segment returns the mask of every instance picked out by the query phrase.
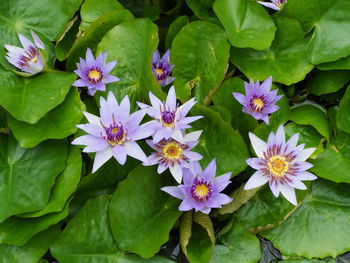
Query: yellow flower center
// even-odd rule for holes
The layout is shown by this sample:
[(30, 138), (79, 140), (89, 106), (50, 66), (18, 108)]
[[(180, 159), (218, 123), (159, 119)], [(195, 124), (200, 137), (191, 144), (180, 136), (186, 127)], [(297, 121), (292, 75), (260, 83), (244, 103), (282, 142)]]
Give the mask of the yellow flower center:
[(267, 164), (269, 170), (273, 175), (278, 177), (286, 175), (285, 174), (289, 168), (289, 163), (284, 156), (274, 155), (269, 160)]
[(253, 101), (253, 103), (255, 107), (254, 106), (254, 111), (259, 111), (263, 106), (264, 108), (264, 103), (262, 99), (260, 98), (254, 98)]
[(37, 63), (38, 59), (38, 56), (37, 55), (33, 57), (30, 61), (34, 63)]
[(171, 143), (166, 144), (163, 149), (163, 155), (168, 159), (180, 159), (182, 153), (182, 149), (178, 143), (174, 142), (169, 142)]
[(209, 192), (209, 188), (204, 184), (200, 184), (195, 188), (195, 193), (196, 195), (199, 199), (203, 199), (207, 196)]
[(112, 129), (112, 133), (114, 133), (114, 134), (118, 132), (118, 128), (116, 127)]
[(91, 70), (88, 75), (89, 75), (90, 79), (97, 80), (99, 80), (101, 76), (101, 73), (99, 71), (95, 70)]
[(162, 69), (158, 68), (155, 70), (158, 76), (162, 74), (163, 74), (164, 71)]

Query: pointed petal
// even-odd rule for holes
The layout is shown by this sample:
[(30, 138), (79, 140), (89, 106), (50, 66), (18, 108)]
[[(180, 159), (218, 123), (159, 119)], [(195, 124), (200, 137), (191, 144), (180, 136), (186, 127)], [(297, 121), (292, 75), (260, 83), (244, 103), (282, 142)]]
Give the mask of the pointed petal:
[(223, 190), (227, 187), (227, 185), (231, 183), (230, 178), (232, 173), (230, 172), (229, 172), (215, 178), (214, 185), (215, 190), (217, 193), (222, 191)]
[(247, 102), (247, 100), (246, 96), (243, 95), (243, 94), (235, 92), (232, 93), (234, 97), (241, 105), (246, 106)]
[(150, 101), (152, 105), (152, 107), (156, 109), (156, 110), (160, 110), (161, 106), (162, 108), (163, 102), (158, 99), (152, 92), (149, 92)]
[(100, 122), (100, 118), (94, 115), (87, 112), (83, 112), (84, 115), (89, 122), (90, 123), (100, 126), (101, 126)]
[(285, 134), (283, 125), (280, 125), (276, 133), (275, 142), (277, 144), (284, 144), (285, 142)]
[(259, 138), (254, 134), (250, 132), (249, 133), (249, 137), (253, 148), (257, 156), (261, 158), (262, 156), (263, 158), (263, 153), (267, 148), (267, 144)]
[(174, 164), (173, 166), (171, 165), (170, 164), (169, 169), (175, 180), (180, 184), (182, 180), (182, 167), (178, 164)]
[(84, 87), (88, 86), (88, 84), (85, 80), (81, 79), (79, 79), (75, 81), (72, 85), (72, 86), (79, 87)]
[(34, 44), (27, 38), (23, 35), (22, 34), (18, 34), (19, 38), (20, 41), (24, 49), (27, 51), (31, 48), (29, 47), (33, 47), (35, 48)]
[(127, 142), (129, 143), (125, 143), (124, 148), (125, 146), (126, 153), (132, 157), (146, 163), (148, 163), (148, 161), (147, 157), (143, 151), (140, 147), (136, 142)]
[(184, 136), (184, 140), (185, 142), (198, 141), (198, 140), (202, 133), (202, 130), (198, 130), (200, 131), (195, 131), (187, 134)]
[(258, 3), (262, 5), (277, 11), (281, 10), (280, 9), (279, 7), (272, 3), (265, 2), (259, 1), (257, 1)]
[(175, 110), (176, 106), (176, 98), (175, 89), (173, 85), (169, 90), (166, 101), (166, 106), (170, 108), (171, 111)]
[(36, 47), (41, 49), (45, 49), (45, 47), (43, 43), (40, 39), (34, 32), (33, 30), (30, 30), (32, 36), (34, 41), (34, 43)]
[(167, 193), (176, 198), (180, 199), (184, 199), (184, 196), (182, 192), (179, 188), (180, 187), (173, 186), (170, 186), (166, 187), (162, 187), (161, 190)]
[(301, 182), (301, 181), (294, 177), (288, 177), (292, 180), (291, 181), (287, 181), (288, 185), (294, 188), (302, 190), (306, 190), (307, 188), (304, 183)]
[(202, 159), (203, 157), (202, 155), (196, 152), (190, 151), (183, 151), (183, 154), (191, 161), (197, 161)]
[(300, 151), (299, 151), (295, 159), (295, 161), (304, 161), (309, 158), (316, 149), (317, 148), (306, 148), (308, 149), (304, 149)]
[(196, 103), (195, 100), (195, 98), (193, 98), (191, 99), (182, 105), (178, 108), (176, 114), (179, 114), (180, 117), (185, 117), (187, 114)]
[(296, 176), (299, 180), (313, 180), (317, 179), (317, 176), (311, 173), (306, 171), (301, 171), (303, 172), (298, 172)]
[(216, 173), (216, 159), (214, 159), (216, 158), (212, 159), (205, 169), (203, 173), (203, 174), (206, 178), (206, 180), (211, 181), (213, 181), (215, 177)]
[(187, 198), (183, 200), (180, 205), (179, 208), (180, 211), (188, 211), (192, 209), (193, 209), (193, 203), (191, 199)]
[(103, 151), (97, 152), (94, 160), (92, 173), (94, 173), (106, 162), (110, 159), (113, 155), (112, 151), (110, 147), (108, 147)]
[(108, 75), (104, 77), (103, 80), (104, 83), (107, 84), (120, 81), (121, 80), (117, 77), (112, 75)]
[(254, 169), (258, 170), (264, 168), (264, 165), (262, 159), (258, 158), (250, 158), (246, 160), (246, 163), (251, 167)]
[(297, 201), (294, 188), (286, 184), (282, 184), (281, 186), (280, 184), (280, 190), (283, 196), (291, 203), (296, 206), (297, 206)]
[(195, 178), (191, 170), (189, 169), (183, 169), (183, 177), (184, 185), (186, 185), (191, 186), (193, 183), (194, 178)]
[(90, 67), (94, 64), (95, 60), (91, 50), (90, 48), (87, 48), (86, 55), (86, 63), (88, 67)]
[(117, 61), (114, 61), (110, 62), (105, 65), (104, 64), (103, 71), (103, 75), (105, 76), (109, 74), (117, 64)]
[(125, 151), (124, 147), (117, 145), (112, 148), (113, 155), (116, 160), (117, 160), (120, 165), (124, 165), (126, 161), (127, 157), (126, 150)]
[(271, 90), (272, 84), (272, 76), (268, 77), (261, 85), (260, 88), (262, 93), (266, 93)]
[(156, 49), (153, 54), (152, 61), (152, 63), (156, 63), (160, 61), (161, 60), (159, 51), (157, 50), (159, 49)]
[(160, 163), (157, 169), (157, 173), (159, 174), (163, 173), (167, 168), (168, 170), (168, 166), (166, 164), (162, 163)]
[(244, 190), (249, 190), (260, 186), (264, 184), (269, 181), (268, 177), (264, 175), (262, 171), (258, 170), (253, 174), (247, 182), (244, 187)]

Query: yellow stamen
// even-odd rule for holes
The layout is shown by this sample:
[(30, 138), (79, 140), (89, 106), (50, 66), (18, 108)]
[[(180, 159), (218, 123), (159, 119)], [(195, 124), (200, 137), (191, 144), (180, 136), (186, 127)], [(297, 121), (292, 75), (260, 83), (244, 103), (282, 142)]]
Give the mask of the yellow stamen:
[(101, 76), (100, 72), (96, 70), (91, 70), (88, 75), (89, 75), (90, 78), (96, 80), (98, 80)]
[(269, 170), (273, 175), (278, 177), (286, 175), (285, 174), (289, 168), (289, 163), (284, 156), (274, 155), (269, 160), (267, 164)]
[(34, 56), (30, 61), (34, 63), (37, 63), (38, 59), (38, 56)]
[(118, 127), (117, 129), (116, 127), (112, 129), (112, 133), (114, 133), (114, 134), (118, 132)]
[(155, 70), (158, 76), (162, 74), (163, 74), (164, 71), (162, 69), (158, 68)]
[(253, 110), (257, 111), (261, 109), (264, 105), (264, 103), (262, 99), (260, 98), (254, 98), (253, 101), (254, 106), (255, 104), (255, 109)]
[(196, 187), (195, 192), (195, 193), (200, 199), (204, 199), (204, 198), (209, 192), (209, 191), (208, 187), (204, 184), (200, 184)]
[(163, 149), (163, 155), (168, 159), (180, 159), (182, 153), (182, 149), (179, 145), (179, 144), (175, 142), (171, 142), (167, 144), (166, 144)]

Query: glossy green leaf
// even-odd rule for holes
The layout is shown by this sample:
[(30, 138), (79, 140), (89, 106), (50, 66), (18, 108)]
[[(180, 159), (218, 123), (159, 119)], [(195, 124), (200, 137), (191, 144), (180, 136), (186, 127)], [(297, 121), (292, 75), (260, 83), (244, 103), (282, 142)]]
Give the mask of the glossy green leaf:
[(317, 71), (313, 74), (311, 79), (309, 79), (305, 87), (306, 88), (310, 90), (310, 92), (316, 95), (321, 95), (336, 92), (342, 88), (343, 88), (346, 83), (350, 80), (350, 76), (348, 71), (343, 70), (339, 71), (334, 70), (332, 71)]
[(213, 3), (216, 1), (214, 0), (186, 0), (187, 5), (188, 5), (195, 14), (197, 17), (201, 18), (212, 17), (215, 15), (212, 9)]
[(151, 90), (156, 96), (163, 96), (159, 85), (152, 71), (152, 56), (154, 51), (157, 47), (158, 42), (157, 31), (157, 26), (148, 19), (137, 19), (124, 22), (111, 29), (102, 39), (98, 47), (98, 51), (108, 51), (108, 60), (117, 60), (118, 64), (111, 73), (121, 79), (119, 82), (108, 84), (107, 91), (113, 91), (119, 101), (127, 94), (134, 108), (136, 107), (135, 101), (148, 99), (148, 94)]
[(2, 94), (0, 97), (0, 105), (6, 109), (12, 116), (18, 120), (33, 124), (43, 117), (46, 113), (54, 108), (64, 101), (64, 99), (76, 77), (75, 73), (70, 73), (57, 71), (42, 73), (29, 78), (20, 77), (11, 72), (3, 70), (0, 66), (0, 83)]
[(307, 74), (313, 69), (313, 65), (309, 63), (306, 57), (306, 49), (308, 41), (304, 37), (304, 32), (298, 21), (286, 17), (274, 16), (274, 20), (277, 27), (276, 36), (270, 48), (262, 50), (231, 48), (231, 59), (234, 64), (249, 78), (262, 81), (272, 75), (274, 81), (288, 85), (298, 82), (304, 79)]
[(159, 189), (162, 187), (163, 177), (158, 175), (154, 167), (137, 166), (128, 176), (124, 181), (120, 182), (111, 200), (109, 208), (109, 213), (113, 235), (121, 249), (136, 253), (147, 258), (152, 256), (159, 251), (160, 247), (168, 240), (170, 231), (181, 213), (178, 209), (179, 201)]
[[(57, 40), (65, 28), (66, 24), (73, 16), (82, 2), (82, 0), (64, 0), (60, 1), (42, 0), (8, 0), (2, 2), (2, 6), (0, 10), (0, 46), (2, 47), (6, 44), (20, 46), (20, 42), (17, 33), (28, 33), (29, 28), (42, 33), (47, 36), (50, 40)], [(6, 49), (2, 48), (0, 50), (0, 64), (7, 68), (12, 68), (5, 58)]]
[[(338, 128), (348, 133), (350, 133), (350, 117), (349, 113), (350, 107), (350, 86), (349, 86), (346, 91), (344, 95), (339, 104), (339, 109), (336, 116), (336, 122), (337, 128)], [(348, 74), (350, 73), (348, 72), (347, 72)]]
[[(95, 53), (98, 44), (106, 33), (114, 27), (124, 21), (133, 19), (132, 14), (128, 10), (122, 9), (117, 10), (109, 12), (96, 20), (85, 30), (84, 34), (79, 35), (75, 41), (73, 45), (67, 55), (67, 59), (66, 66), (67, 70), (73, 71), (77, 68), (76, 64), (79, 60), (80, 57), (85, 58), (87, 48), (90, 48)], [(109, 57), (107, 57), (107, 61), (111, 61)]]
[(63, 170), (65, 166), (67, 147), (65, 141), (47, 141), (32, 149), (24, 149), (19, 146), (12, 137), (0, 136), (0, 200), (2, 200), (2, 204), (0, 207), (0, 222), (4, 221), (8, 217), (16, 214), (38, 210), (44, 208), (49, 200), (50, 190), (54, 184), (56, 176)]
[(242, 105), (233, 97), (232, 93), (237, 92), (245, 94), (244, 81), (237, 77), (233, 77), (235, 78), (230, 78), (224, 81), (220, 87), (216, 92), (213, 97), (213, 101), (215, 105), (219, 106), (223, 106), (230, 110), (231, 114), (232, 121), (231, 122), (232, 126), (242, 134), (242, 136), (248, 136), (248, 132), (255, 129), (258, 123), (253, 117), (249, 115), (242, 112)]
[(242, 225), (235, 223), (230, 230), (230, 231), (221, 237), (220, 242), (221, 244), (216, 245), (213, 250), (213, 254), (210, 263), (234, 262), (247, 263), (254, 263), (258, 262), (261, 257), (261, 250), (260, 243), (256, 236), (245, 229)]
[(184, 212), (181, 218), (181, 222), (179, 232), (180, 238), (180, 242), (181, 248), (184, 254), (187, 255), (187, 246), (189, 242), (190, 238), (192, 234), (193, 216), (193, 212), (191, 211), (187, 211), (185, 212)]
[(214, 158), (216, 158), (217, 168), (217, 175), (220, 175), (226, 172), (233, 172), (233, 176), (244, 170), (247, 166), (245, 161), (248, 157), (247, 147), (238, 131), (234, 130), (230, 124), (222, 120), (220, 114), (204, 106), (198, 105), (191, 111), (193, 115), (201, 115), (203, 118), (191, 124), (194, 130), (204, 130), (200, 138), (199, 143), (194, 150), (195, 151), (203, 155), (203, 160), (201, 160), (202, 166), (206, 165)]
[(350, 55), (349, 44), (350, 46), (350, 40), (348, 36), (350, 33), (350, 2), (346, 0), (331, 0), (327, 1), (309, 0), (302, 1), (296, 0), (290, 0), (282, 10), (280, 15), (283, 15), (294, 18), (300, 21), (306, 31), (310, 31), (313, 30), (307, 52), (308, 59), (314, 64), (318, 64), (326, 62), (334, 61), (340, 58)]
[(81, 17), (84, 22), (93, 22), (101, 16), (111, 11), (119, 10), (124, 8), (118, 1), (114, 0), (86, 0), (82, 6), (80, 11)]
[(350, 56), (346, 56), (348, 57), (341, 58), (333, 62), (325, 63), (324, 63), (317, 65), (317, 69), (318, 68), (322, 70), (349, 70), (350, 68)]
[(345, 132), (341, 138), (339, 133), (337, 141), (332, 141), (325, 149), (325, 151), (318, 155), (316, 159), (312, 161), (313, 165), (312, 171), (317, 175), (324, 178), (337, 182), (345, 182), (350, 183), (350, 177), (349, 173), (350, 165), (350, 136), (347, 134)]
[(259, 4), (254, 1), (244, 0), (216, 0), (213, 6), (215, 12), (220, 21), (223, 25), (226, 31), (227, 36), (231, 44), (236, 47), (243, 48), (253, 48), (259, 50), (265, 49), (270, 46), (275, 36), (276, 28), (273, 21), (264, 8)]
[[(260, 233), (266, 238), (272, 241), (275, 247), (280, 250), (282, 254), (290, 256), (301, 256), (309, 259), (315, 257), (320, 258), (324, 258), (328, 256), (334, 257), (350, 250), (350, 231), (347, 226), (350, 219), (350, 195), (348, 190), (349, 184), (337, 184), (321, 179), (317, 179), (312, 185), (310, 192), (304, 200), (290, 216), (279, 226), (269, 231)], [(312, 249), (309, 245), (312, 244)]]
[(51, 192), (48, 204), (45, 208), (36, 212), (28, 213), (20, 215), (22, 217), (38, 217), (49, 213), (58, 212), (62, 210), (65, 206), (69, 198), (73, 194), (77, 187), (81, 177), (82, 159), (80, 149), (74, 146), (71, 146), (67, 159), (65, 168), (61, 174), (57, 176), (57, 178)]
[(331, 133), (331, 127), (326, 115), (320, 108), (314, 105), (310, 104), (303, 104), (305, 105), (300, 105), (293, 108), (292, 108), (290, 116), (290, 120), (291, 120), (299, 124), (306, 125), (310, 125), (317, 129), (316, 130), (328, 140), (329, 140)]
[(190, 263), (209, 263), (212, 253), (212, 244), (210, 239), (206, 232), (203, 228), (196, 224), (195, 223), (192, 227), (192, 234), (189, 243), (187, 247), (187, 258)]
[(166, 38), (165, 44), (167, 49), (169, 49), (170, 48), (175, 37), (180, 31), (183, 27), (189, 23), (189, 18), (186, 16), (180, 16), (174, 20), (170, 25), (167, 33)]
[(215, 236), (213, 224), (208, 214), (206, 214), (199, 212), (195, 212), (193, 218), (194, 222), (195, 222), (206, 230), (209, 237), (213, 246), (215, 243)]
[(18, 121), (9, 115), (8, 118), (8, 124), (17, 140), (18, 140), (21, 146), (27, 148), (34, 147), (46, 139), (62, 139), (72, 134), (77, 130), (76, 125), (79, 124), (83, 116), (82, 112), (85, 108), (84, 104), (81, 102), (79, 94), (76, 88), (72, 88), (65, 99), (64, 102), (49, 112), (42, 118), (34, 124)]
[(50, 246), (56, 239), (60, 232), (60, 225), (56, 225), (46, 230), (41, 232), (28, 241), (26, 244), (20, 247), (16, 246), (2, 244), (0, 247), (1, 263), (37, 263), (40, 259), (47, 251)]
[(306, 149), (307, 148), (314, 147), (318, 147), (322, 144), (323, 138), (323, 137), (314, 127), (306, 125), (299, 125), (292, 122), (288, 123), (285, 127), (285, 131), (287, 138), (291, 138), (294, 134), (299, 133), (299, 139), (298, 144), (305, 144)]
[(212, 96), (215, 91), (220, 85), (227, 70), (229, 54), (229, 45), (227, 42), (224, 30), (218, 26), (209, 22), (197, 21), (187, 25), (178, 33), (173, 42), (172, 47), (171, 62), (176, 65), (173, 70), (173, 74), (176, 78), (174, 84), (179, 98), (183, 100), (188, 100), (191, 96), (192, 89), (196, 100), (201, 103), (209, 104)]
[(35, 218), (28, 218), (10, 217), (0, 224), (0, 244), (9, 244), (17, 246), (21, 246), (28, 242), (32, 237), (38, 233), (59, 222), (68, 216), (69, 212), (68, 203), (65, 208), (61, 212), (48, 214), (44, 216)]
[(65, 30), (61, 36), (57, 41), (55, 47), (55, 53), (57, 57), (58, 60), (62, 61), (66, 59), (69, 51), (74, 43), (76, 39), (76, 36), (80, 34), (79, 30), (79, 26), (81, 22), (77, 15), (76, 15), (66, 26)]

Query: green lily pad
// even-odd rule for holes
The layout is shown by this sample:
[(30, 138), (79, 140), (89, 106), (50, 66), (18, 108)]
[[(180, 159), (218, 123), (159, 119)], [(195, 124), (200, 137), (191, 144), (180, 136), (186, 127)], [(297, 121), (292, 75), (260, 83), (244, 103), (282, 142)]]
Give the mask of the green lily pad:
[(222, 120), (220, 114), (206, 107), (198, 105), (192, 109), (191, 113), (195, 115), (200, 115), (204, 117), (190, 125), (196, 130), (204, 130), (199, 140), (199, 144), (193, 150), (203, 155), (203, 159), (200, 161), (205, 168), (203, 164), (207, 165), (213, 158), (216, 158), (217, 166), (217, 175), (220, 175), (226, 172), (231, 172), (235, 175), (245, 169), (247, 165), (245, 161), (249, 157), (246, 145), (238, 131), (234, 130), (230, 124)]
[(77, 77), (74, 73), (70, 73), (58, 71), (42, 73), (29, 78), (20, 77), (11, 72), (2, 70), (0, 66), (0, 83), (2, 95), (0, 97), (0, 105), (8, 111), (12, 116), (18, 120), (34, 124), (48, 112), (63, 102), (72, 84)]
[(211, 258), (210, 263), (234, 262), (247, 263), (254, 263), (258, 262), (261, 257), (261, 250), (260, 243), (256, 236), (245, 229), (242, 225), (235, 223), (230, 230), (230, 231), (221, 237), (220, 242), (221, 244), (216, 245), (213, 249), (213, 254)]
[(125, 180), (119, 183), (117, 188), (111, 199), (109, 209), (109, 214), (113, 236), (122, 250), (133, 252), (147, 258), (152, 257), (169, 238), (169, 232), (181, 214), (178, 209), (179, 201), (159, 189), (162, 187), (163, 176), (158, 175), (154, 167), (137, 166), (128, 176)]
[(68, 216), (69, 212), (68, 203), (61, 212), (56, 213), (52, 213), (41, 217), (27, 219), (16, 217), (10, 217), (0, 224), (0, 244), (9, 244), (17, 246), (21, 246), (28, 242), (33, 236), (42, 231), (46, 229), (52, 225), (56, 224)]
[(76, 125), (79, 124), (83, 116), (82, 112), (85, 108), (84, 104), (80, 101), (80, 96), (76, 88), (72, 88), (66, 97), (64, 102), (49, 112), (42, 118), (34, 124), (19, 121), (8, 115), (8, 124), (19, 143), (23, 147), (29, 148), (34, 147), (46, 139), (62, 139), (76, 132)]
[(170, 24), (166, 37), (165, 45), (168, 50), (170, 48), (175, 37), (180, 31), (183, 27), (189, 23), (189, 18), (186, 16), (179, 16)]
[[(134, 108), (136, 108), (135, 100), (143, 101), (147, 100), (149, 91), (151, 91), (157, 96), (164, 96), (154, 75), (152, 69), (152, 58), (154, 50), (157, 48), (158, 41), (157, 32), (157, 26), (148, 19), (136, 19), (124, 22), (116, 26), (107, 33), (102, 39), (98, 47), (97, 51), (108, 51), (108, 61), (118, 60), (118, 65), (112, 70), (111, 74), (120, 78), (120, 81), (109, 84), (106, 91), (112, 91), (116, 96), (119, 101), (127, 94)], [(98, 92), (96, 98), (105, 93)]]
[(0, 137), (0, 199), (3, 203), (0, 207), (0, 222), (13, 215), (43, 209), (49, 200), (50, 190), (54, 184), (56, 176), (63, 170), (65, 166), (67, 147), (65, 141), (47, 141), (32, 149), (25, 149), (20, 147), (12, 137), (8, 138), (2, 135)]
[(307, 56), (311, 63), (317, 64), (334, 61), (346, 56), (350, 55), (349, 44), (350, 46), (350, 40), (348, 36), (350, 33), (350, 2), (346, 0), (332, 0), (328, 1), (308, 0), (303, 1), (295, 0), (290, 0), (279, 14), (281, 15), (293, 18), (301, 22), (304, 29), (308, 32), (312, 30), (312, 36), (308, 45), (307, 52)]
[(215, 0), (186, 0), (186, 3), (191, 9), (193, 11), (197, 17), (202, 18), (211, 17), (215, 16), (212, 7)]
[(226, 31), (228, 39), (233, 46), (240, 48), (253, 48), (259, 50), (268, 48), (271, 44), (275, 36), (276, 28), (273, 21), (267, 12), (264, 7), (254, 1), (244, 0), (216, 0), (213, 6), (215, 12), (220, 21), (223, 25)]
[(54, 243), (61, 231), (60, 229), (60, 225), (56, 225), (46, 230), (41, 232), (28, 241), (25, 245), (19, 247), (17, 246), (8, 245), (4, 244), (0, 245), (0, 249), (1, 259), (3, 263), (37, 263), (40, 259), (45, 254), (52, 243)]
[(117, 1), (113, 0), (86, 0), (81, 7), (80, 13), (81, 17), (84, 22), (93, 22), (101, 16), (111, 11), (120, 10), (125, 8)]
[(313, 65), (309, 63), (306, 57), (306, 51), (308, 40), (304, 38), (304, 32), (298, 21), (290, 18), (278, 16), (274, 15), (274, 20), (277, 27), (276, 35), (271, 47), (263, 50), (231, 48), (231, 59), (234, 64), (249, 78), (262, 81), (272, 75), (274, 81), (288, 85), (298, 82), (304, 79), (307, 74), (313, 69)]
[(226, 39), (225, 32), (219, 26), (209, 22), (201, 21), (197, 21), (189, 24), (182, 28), (175, 38), (172, 44), (171, 63), (175, 65), (173, 72), (174, 77), (176, 77), (174, 84), (179, 98), (183, 100), (188, 100), (191, 96), (191, 91), (194, 90), (194, 95), (199, 103), (209, 104), (212, 96), (215, 91), (220, 85), (225, 75), (228, 66), (229, 50), (229, 45)]
[(312, 185), (309, 193), (297, 209), (279, 226), (269, 231), (261, 233), (264, 237), (272, 241), (273, 245), (280, 250), (283, 255), (304, 257), (308, 259), (315, 257), (319, 258), (334, 257), (350, 250), (350, 231), (347, 226), (350, 219), (350, 195), (348, 190), (349, 184), (337, 184), (321, 179), (317, 179)]

